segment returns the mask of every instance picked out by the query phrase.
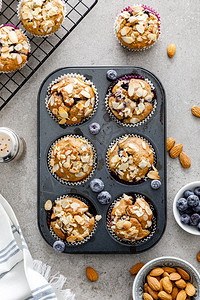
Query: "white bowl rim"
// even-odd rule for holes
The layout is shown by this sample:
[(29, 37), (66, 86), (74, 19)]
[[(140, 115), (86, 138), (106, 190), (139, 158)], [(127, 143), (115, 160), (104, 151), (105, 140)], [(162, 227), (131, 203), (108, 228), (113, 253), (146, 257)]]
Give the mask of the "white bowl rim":
[(183, 259), (171, 256), (162, 256), (164, 257), (159, 257), (152, 260), (146, 263), (140, 270), (137, 274), (134, 280), (133, 285), (132, 292), (132, 296), (133, 300), (135, 300), (134, 297), (135, 290), (136, 286), (137, 277), (139, 277), (142, 273), (144, 269), (150, 265), (160, 261), (161, 260), (165, 260), (166, 262), (171, 260), (174, 261), (180, 262), (187, 265), (195, 272), (199, 279), (200, 281), (200, 276), (199, 272), (195, 269), (195, 267), (185, 260)]
[(185, 231), (191, 234), (198, 236), (200, 235), (200, 231), (195, 227), (185, 224), (181, 223), (180, 219), (180, 215), (178, 210), (176, 206), (176, 203), (177, 201), (181, 196), (185, 190), (190, 189), (194, 189), (192, 188), (200, 186), (200, 181), (193, 181), (195, 182), (191, 182), (182, 187), (177, 193), (174, 199), (173, 206), (173, 214), (176, 221), (179, 226)]

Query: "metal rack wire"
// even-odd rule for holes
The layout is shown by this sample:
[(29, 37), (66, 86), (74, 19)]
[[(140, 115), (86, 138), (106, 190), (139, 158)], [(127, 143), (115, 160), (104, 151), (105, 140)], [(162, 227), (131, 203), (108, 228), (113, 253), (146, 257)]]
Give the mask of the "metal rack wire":
[[(6, 73), (0, 74), (0, 110), (5, 106), (20, 89), (26, 82), (38, 69), (54, 51), (64, 40), (80, 22), (89, 12), (96, 4), (99, 0), (65, 0), (66, 4), (66, 17), (64, 22), (60, 29), (54, 34), (48, 37), (40, 38), (42, 37), (35, 37), (31, 36), (25, 31), (26, 34), (29, 38), (31, 46), (31, 52), (28, 63), (20, 70), (12, 73)], [(22, 28), (16, 13), (18, 1), (16, 0), (3, 0), (2, 9), (0, 15), (0, 24), (12, 24)]]

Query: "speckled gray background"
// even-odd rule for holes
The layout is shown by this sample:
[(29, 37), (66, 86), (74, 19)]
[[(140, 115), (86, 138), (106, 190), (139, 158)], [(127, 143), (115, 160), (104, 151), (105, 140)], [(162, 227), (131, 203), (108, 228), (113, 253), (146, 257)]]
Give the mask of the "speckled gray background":
[[(67, 285), (76, 295), (77, 300), (91, 299), (96, 300), (130, 300), (133, 278), (129, 273), (130, 266), (140, 261), (146, 262), (154, 258), (165, 255), (177, 256), (187, 260), (200, 270), (200, 265), (196, 260), (196, 254), (200, 249), (199, 238), (188, 234), (178, 227), (172, 213), (172, 205), (174, 197), (179, 188), (189, 182), (199, 179), (200, 153), (200, 119), (193, 117), (190, 111), (192, 104), (200, 105), (199, 67), (199, 26), (200, 8), (198, 0), (167, 0), (147, 0), (146, 4), (153, 6), (160, 14), (162, 22), (162, 36), (157, 45), (148, 51), (140, 53), (126, 51), (117, 43), (113, 35), (113, 22), (117, 13), (124, 7), (132, 3), (126, 0), (99, 0), (98, 4), (70, 35), (33, 77), (0, 113), (0, 126), (10, 126), (26, 139), (27, 149), (24, 159), (18, 162), (0, 166), (0, 191), (12, 206), (16, 214), (33, 257), (51, 265), (54, 272), (59, 271), (67, 277)], [(168, 222), (164, 236), (157, 245), (147, 252), (137, 255), (57, 255), (46, 243), (42, 238), (38, 230), (37, 221), (37, 92), (43, 79), (51, 72), (60, 67), (70, 65), (131, 65), (140, 66), (148, 69), (158, 76), (165, 88), (167, 97), (167, 128), (168, 136), (173, 136), (177, 142), (184, 144), (184, 150), (190, 157), (192, 161), (192, 167), (188, 170), (182, 169), (178, 160), (167, 159), (168, 167)], [(85, 275), (86, 266), (93, 266), (99, 272), (99, 280), (95, 283), (89, 282)], [(171, 41), (177, 45), (177, 53), (173, 59), (169, 59), (166, 54), (166, 48)]]

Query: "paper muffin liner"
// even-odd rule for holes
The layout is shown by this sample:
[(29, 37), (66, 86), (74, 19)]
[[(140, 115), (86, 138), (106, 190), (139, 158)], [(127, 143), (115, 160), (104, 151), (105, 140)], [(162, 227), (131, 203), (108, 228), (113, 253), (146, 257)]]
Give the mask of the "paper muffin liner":
[(7, 26), (12, 27), (17, 30), (20, 30), (25, 37), (29, 47), (28, 51), (29, 51), (27, 55), (27, 59), (23, 65), (19, 68), (14, 70), (8, 71), (1, 71), (0, 69), (0, 73), (13, 73), (20, 70), (28, 63), (31, 51), (31, 46), (29, 40), (29, 39), (25, 33), (18, 27), (14, 25), (10, 24), (2, 24), (4, 25), (0, 25), (0, 28), (6, 27)]
[[(109, 172), (113, 178), (117, 181), (126, 185), (137, 185), (141, 183), (145, 182), (150, 179), (147, 176), (148, 172), (154, 169), (152, 168), (155, 167), (156, 167), (157, 159), (156, 151), (155, 150), (152, 144), (144, 137), (140, 135), (136, 134), (125, 134), (113, 140), (109, 146), (106, 153), (106, 166)], [(109, 158), (108, 151), (111, 150), (115, 143), (127, 137), (136, 137), (141, 139), (147, 143), (150, 147), (151, 148), (153, 153), (153, 157), (154, 161), (152, 166), (147, 173), (145, 177), (138, 181), (134, 180), (131, 182), (126, 181), (119, 178), (118, 175), (111, 171), (109, 164)]]
[[(52, 227), (50, 224), (51, 222), (51, 217), (52, 211), (47, 211), (47, 224), (50, 232), (54, 239), (57, 240), (64, 242), (66, 246), (77, 246), (82, 245), (89, 241), (96, 231), (98, 222), (95, 218), (95, 224), (93, 229), (87, 237), (85, 237), (83, 241), (69, 242), (66, 241), (57, 236)], [(89, 210), (88, 211), (95, 217), (97, 214), (96, 208), (85, 198), (77, 194), (68, 194), (60, 196), (56, 200), (59, 200), (60, 200), (66, 197), (73, 197), (78, 199), (85, 203), (89, 208)], [(55, 199), (53, 202), (52, 200), (52, 202), (54, 206), (55, 201)], [(95, 214), (91, 213), (92, 210)]]
[[(92, 81), (88, 80), (82, 75), (75, 73), (68, 73), (59, 77), (52, 82), (51, 83), (48, 87), (47, 91), (47, 95), (45, 99), (45, 105), (47, 110), (49, 114), (52, 118), (55, 121), (61, 126), (67, 127), (78, 126), (84, 123), (93, 117), (97, 110), (99, 101), (98, 92), (95, 86)], [(72, 124), (59, 124), (59, 121), (57, 117), (55, 116), (54, 115), (49, 108), (48, 104), (50, 100), (51, 94), (51, 90), (52, 86), (60, 81), (65, 78), (70, 78), (68, 77), (73, 77), (80, 78), (85, 82), (89, 84), (93, 88), (95, 95), (95, 101), (92, 113), (87, 117), (82, 118), (82, 119), (80, 122)]]
[[(110, 117), (118, 124), (125, 127), (137, 127), (144, 124), (145, 123), (151, 118), (156, 110), (157, 106), (157, 101), (156, 90), (153, 84), (148, 78), (143, 78), (142, 76), (135, 74), (137, 75), (126, 75), (117, 79), (116, 81), (109, 86), (108, 90), (106, 95), (105, 102), (106, 109)], [(136, 123), (124, 123), (123, 120), (118, 119), (112, 112), (109, 106), (109, 99), (111, 95), (112, 97), (112, 89), (117, 83), (118, 82), (122, 80), (128, 80), (132, 78), (139, 79), (146, 81), (150, 86), (151, 87), (151, 91), (154, 95), (154, 96), (151, 102), (153, 109), (147, 117), (140, 121)]]
[(153, 212), (152, 223), (151, 227), (148, 229), (150, 232), (150, 234), (146, 237), (140, 240), (134, 241), (134, 242), (129, 240), (118, 237), (109, 225), (111, 220), (111, 213), (113, 208), (115, 204), (123, 198), (123, 195), (122, 195), (112, 202), (107, 212), (106, 221), (106, 223), (107, 229), (110, 234), (116, 241), (124, 244), (128, 246), (138, 246), (144, 243), (145, 243), (151, 239), (155, 233), (157, 229), (157, 221), (156, 212), (154, 207), (152, 203), (148, 198), (141, 194), (132, 192), (134, 193), (128, 193), (128, 195), (134, 195), (135, 198), (138, 197), (142, 198), (149, 204), (152, 211)]
[(43, 38), (48, 37), (54, 34), (60, 29), (63, 24), (64, 23), (67, 10), (65, 1), (63, 0), (61, 0), (62, 4), (63, 4), (64, 12), (63, 11), (64, 17), (62, 23), (61, 23), (59, 28), (55, 31), (52, 33), (44, 35), (37, 35), (32, 33), (25, 28), (21, 20), (20, 11), (21, 7), (23, 3), (23, 0), (19, 0), (17, 7), (17, 16), (25, 31), (26, 30), (29, 34), (33, 35), (31, 36), (39, 37)]
[[(83, 136), (70, 134), (68, 135), (63, 136), (52, 143), (48, 151), (47, 158), (47, 162), (48, 168), (52, 176), (56, 179), (61, 183), (70, 186), (75, 186), (80, 185), (88, 181), (93, 175), (96, 169), (97, 165), (97, 153), (95, 148), (93, 144), (86, 138)], [(59, 177), (57, 174), (52, 172), (52, 167), (50, 166), (51, 154), (54, 147), (57, 143), (58, 142), (64, 138), (66, 137), (71, 137), (84, 139), (92, 148), (93, 152), (93, 167), (91, 171), (86, 178), (83, 179), (78, 181), (72, 182), (73, 181), (68, 181)]]
[[(117, 39), (117, 40), (123, 48), (124, 48), (130, 51), (144, 51), (148, 49), (149, 49), (155, 45), (160, 38), (161, 33), (160, 26), (161, 24), (160, 17), (157, 11), (155, 10), (149, 6), (142, 4), (133, 4), (131, 7), (129, 6), (122, 10), (120, 14), (116, 17), (114, 24), (114, 35)], [(134, 49), (124, 45), (118, 38), (117, 35), (116, 31), (116, 27), (117, 21), (121, 13), (125, 12), (123, 11), (127, 11), (133, 7), (135, 6), (140, 6), (147, 10), (151, 13), (155, 15), (157, 17), (159, 26), (158, 25), (159, 35), (156, 41), (151, 45), (141, 49)]]

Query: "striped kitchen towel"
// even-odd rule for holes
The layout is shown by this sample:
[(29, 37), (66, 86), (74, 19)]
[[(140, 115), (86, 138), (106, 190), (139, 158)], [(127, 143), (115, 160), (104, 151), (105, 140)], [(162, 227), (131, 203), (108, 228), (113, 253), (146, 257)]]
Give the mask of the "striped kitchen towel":
[(68, 288), (66, 291), (61, 289), (66, 280), (64, 276), (57, 274), (54, 277), (50, 276), (50, 272), (51, 268), (39, 261), (33, 261), (22, 233), (16, 217), (11, 207), (0, 193), (0, 299), (5, 300), (75, 300), (75, 297)]

